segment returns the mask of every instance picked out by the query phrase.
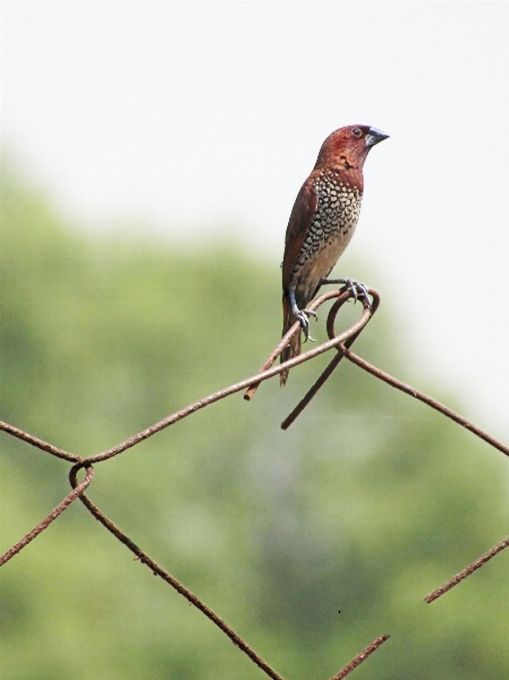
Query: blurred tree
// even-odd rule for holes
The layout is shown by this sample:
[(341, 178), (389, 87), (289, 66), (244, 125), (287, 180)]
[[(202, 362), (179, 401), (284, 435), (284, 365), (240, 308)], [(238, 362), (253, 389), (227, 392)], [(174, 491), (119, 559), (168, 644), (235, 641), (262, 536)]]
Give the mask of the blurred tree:
[[(214, 608), (286, 678), (328, 678), (377, 635), (388, 632), (394, 638), (356, 673), (376, 680), (507, 678), (509, 674), (507, 555), (503, 555), (431, 607), (421, 602), (425, 595), (507, 533), (507, 460), (439, 415), (348, 365), (342, 366), (299, 420), (284, 434), (278, 425), (327, 360), (322, 357), (293, 371), (285, 391), (271, 380), (248, 405), (238, 394), (195, 415), (98, 468), (89, 496), (142, 547)], [(225, 244), (202, 243), (187, 249), (124, 239), (119, 235), (86, 239), (61, 225), (44, 197), (4, 170), (2, 192), (2, 329), (1, 334), (2, 418), (61, 447), (86, 456), (105, 449), (199, 397), (253, 373), (278, 339), (280, 328), (279, 271)], [(92, 520), (77, 501), (55, 524), (2, 570), (2, 680), (81, 680), (261, 678), (261, 673), (202, 616), (137, 562)], [(5, 549), (31, 529), (67, 493), (66, 464), (9, 437), (2, 435), (2, 542)], [(417, 377), (392, 337), (385, 304), (355, 347), (362, 354), (408, 380)], [(320, 324), (312, 334), (324, 337)], [(454, 407), (454, 396), (441, 397)]]

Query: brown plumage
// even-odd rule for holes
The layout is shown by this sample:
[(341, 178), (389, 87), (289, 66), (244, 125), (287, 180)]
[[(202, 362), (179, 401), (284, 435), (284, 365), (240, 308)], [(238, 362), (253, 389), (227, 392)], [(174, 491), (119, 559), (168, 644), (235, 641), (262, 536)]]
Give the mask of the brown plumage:
[[(291, 213), (286, 233), (284, 258), (282, 266), (283, 282), (283, 336), (298, 319), (307, 338), (310, 315), (305, 306), (312, 300), (350, 241), (358, 221), (363, 191), (363, 165), (370, 148), (389, 136), (372, 127), (362, 125), (352, 125), (336, 130), (323, 142), (314, 169), (300, 190)], [(297, 333), (281, 355), (281, 363), (299, 354), (301, 350), (301, 333)], [(281, 386), (286, 383), (289, 371), (283, 371), (280, 376)]]

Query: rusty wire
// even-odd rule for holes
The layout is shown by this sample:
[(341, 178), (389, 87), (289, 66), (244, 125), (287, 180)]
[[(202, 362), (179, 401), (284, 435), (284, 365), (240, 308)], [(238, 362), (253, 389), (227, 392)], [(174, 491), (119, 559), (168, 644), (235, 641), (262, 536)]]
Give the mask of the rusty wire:
[(450, 590), (460, 582), (472, 574), (503, 550), (509, 547), (509, 535), (483, 554), (454, 576), (441, 586), (424, 598), (424, 601), (429, 604), (437, 599)]
[(76, 462), (81, 460), (81, 457), (63, 450), (48, 443), (10, 424), (0, 420), (0, 429), (13, 436), (59, 458), (72, 462)]
[[(275, 671), (220, 617), (191, 591), (157, 563), (108, 518), (101, 511), (82, 491), (79, 499), (94, 517), (112, 534), (131, 551), (140, 562), (148, 566), (154, 575), (158, 576), (167, 583), (199, 610), (221, 630), (240, 649), (262, 670), (273, 680), (285, 680)], [(82, 468), (82, 464), (76, 464), (71, 470), (69, 475), (71, 484), (74, 489), (78, 489), (77, 473)]]
[[(328, 314), (327, 325), (329, 340), (277, 366), (273, 364), (294, 333), (300, 332), (299, 323), (295, 324), (281, 340), (257, 374), (211, 394), (170, 415), (113, 447), (88, 458), (84, 458), (56, 447), (10, 424), (0, 421), (1, 430), (45, 452), (74, 464), (69, 474), (72, 490), (55, 509), (25, 536), (0, 557), (0, 566), (16, 555), (43, 531), (78, 498), (92, 515), (113, 535), (131, 551), (137, 559), (184, 597), (208, 618), (272, 680), (284, 680), (227, 624), (199, 598), (158, 564), (111, 521), (84, 493), (94, 478), (93, 465), (123, 453), (137, 444), (201, 409), (230, 395), (246, 389), (245, 398), (251, 400), (261, 382), (271, 378), (288, 368), (292, 368), (334, 348), (336, 353), (326, 368), (282, 424), (284, 430), (296, 419), (344, 358), (392, 386), (425, 403), (509, 456), (509, 448), (461, 416), (422, 392), (405, 384), (352, 353), (350, 348), (378, 308), (380, 299), (375, 289), (368, 289), (372, 301), (364, 300), (361, 317), (345, 331), (337, 335), (334, 329), (336, 317), (343, 304), (352, 296), (349, 290), (329, 291), (313, 301), (309, 308), (315, 310), (328, 300), (336, 298)], [(424, 599), (429, 603), (440, 597), (509, 546), (509, 537), (497, 544)], [(381, 635), (329, 680), (342, 680), (389, 639), (390, 635)], [(79, 482), (77, 476), (80, 469), (85, 469), (86, 476)]]
[(377, 638), (361, 652), (349, 663), (340, 671), (329, 679), (332, 680), (342, 680), (345, 678), (366, 659), (378, 649), (383, 644), (390, 639), (390, 635), (382, 635)]
[[(61, 502), (52, 512), (17, 543), (0, 556), (0, 566), (7, 562), (24, 548), (53, 522), (76, 498), (81, 497), (81, 495), (91, 482), (94, 475), (94, 469), (90, 466), (86, 466), (87, 473), (85, 477)], [(33, 444), (40, 448), (39, 444)]]

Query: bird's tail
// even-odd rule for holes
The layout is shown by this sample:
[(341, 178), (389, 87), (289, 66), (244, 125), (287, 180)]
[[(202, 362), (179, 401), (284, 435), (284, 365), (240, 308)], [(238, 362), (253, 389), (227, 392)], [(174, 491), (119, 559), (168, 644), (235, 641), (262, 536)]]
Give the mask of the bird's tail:
[[(300, 331), (292, 337), (289, 343), (282, 352), (280, 356), (280, 361), (282, 363), (300, 354), (301, 350), (301, 334)], [(283, 318), (284, 322), (282, 335), (284, 336), (295, 322), (296, 320), (291, 308), (291, 304), (286, 295), (283, 298)], [(289, 370), (285, 370), (280, 375), (280, 385), (285, 386), (288, 377)]]

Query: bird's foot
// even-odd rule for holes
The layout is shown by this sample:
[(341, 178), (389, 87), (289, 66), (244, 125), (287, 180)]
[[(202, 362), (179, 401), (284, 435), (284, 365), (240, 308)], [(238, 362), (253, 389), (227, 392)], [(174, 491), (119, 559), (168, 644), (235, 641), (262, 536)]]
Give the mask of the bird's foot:
[(337, 279), (323, 279), (321, 285), (326, 284), (343, 284), (346, 289), (349, 290), (355, 303), (358, 299), (364, 299), (370, 308), (371, 306), (371, 302), (368, 291), (367, 286), (361, 282), (348, 278), (341, 278)]
[(317, 314), (312, 310), (305, 309), (301, 310), (297, 308), (294, 312), (295, 317), (297, 318), (300, 323), (305, 338), (304, 342), (307, 342), (307, 340), (316, 341), (311, 336), (309, 332), (309, 317), (312, 316), (317, 318)]
[(291, 289), (288, 293), (291, 305), (292, 312), (294, 316), (299, 322), (305, 337), (305, 342), (309, 339), (314, 342), (314, 339), (310, 336), (309, 331), (309, 317), (312, 316), (317, 318), (317, 315), (315, 311), (306, 308), (302, 310), (298, 307), (295, 297), (295, 292)]

